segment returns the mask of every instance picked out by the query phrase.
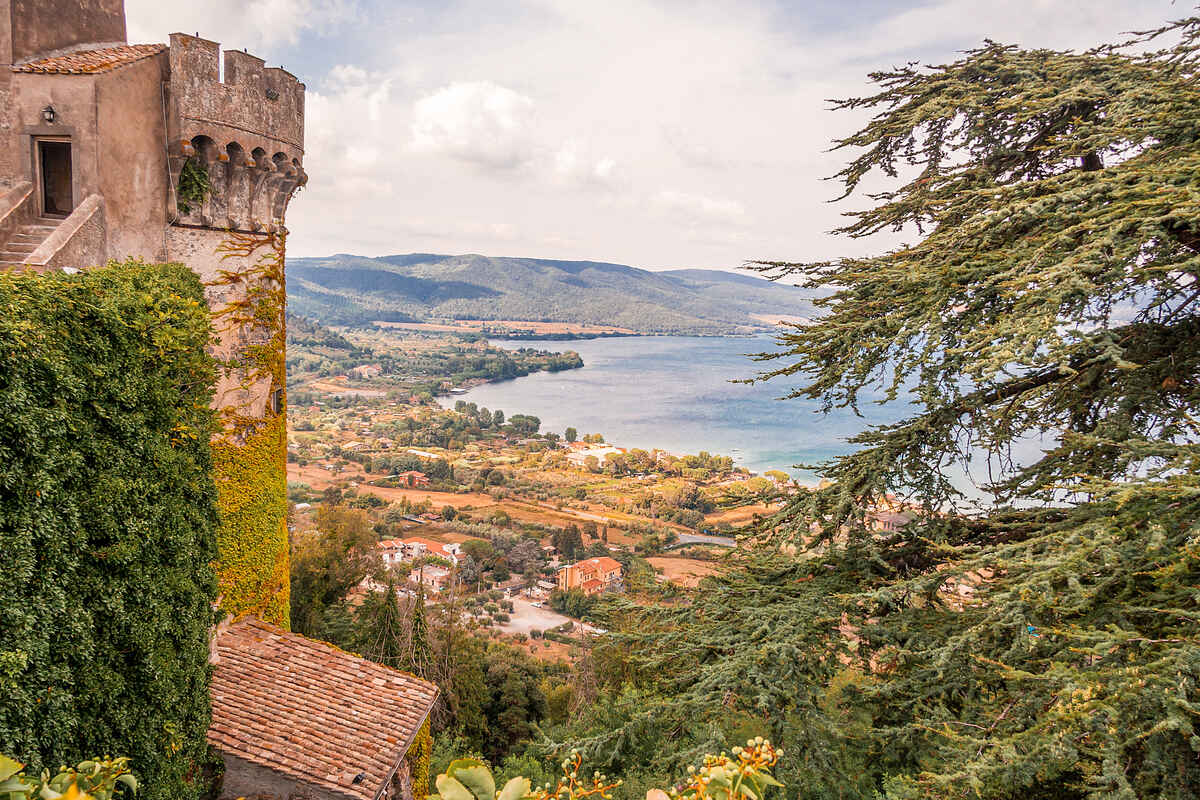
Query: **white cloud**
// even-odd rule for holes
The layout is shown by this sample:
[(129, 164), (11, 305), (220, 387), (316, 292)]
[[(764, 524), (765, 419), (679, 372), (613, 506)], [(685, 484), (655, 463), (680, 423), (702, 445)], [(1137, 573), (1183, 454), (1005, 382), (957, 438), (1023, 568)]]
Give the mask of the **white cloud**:
[(133, 42), (165, 41), (171, 32), (195, 33), (233, 48), (295, 44), (302, 32), (308, 30), (330, 30), (355, 20), (360, 14), (355, 0), (205, 0), (201, 2), (172, 3), (159, 0), (126, 0), (128, 39)]
[(413, 108), (412, 144), (420, 152), (445, 155), (464, 162), (489, 169), (511, 170), (527, 165), (534, 155), (534, 102), (528, 97), (508, 88), (487, 81), (454, 83), (418, 100)]
[(551, 155), (549, 171), (553, 177), (563, 185), (569, 187), (597, 187), (610, 190), (627, 189), (628, 177), (621, 165), (615, 158), (607, 156), (597, 156), (590, 152), (591, 148), (577, 141), (567, 141)]
[(131, 39), (161, 39), (171, 30), (197, 31), (231, 46), (280, 52), (309, 85), (305, 159), (311, 182), (289, 211), (290, 251), (302, 255), (441, 251), (609, 260), (646, 266), (735, 267), (750, 258), (815, 259), (882, 250), (893, 243), (834, 238), (825, 233), (843, 223), (842, 213), (866, 201), (830, 204), (839, 187), (821, 179), (836, 172), (848, 153), (827, 153), (830, 142), (863, 122), (860, 113), (828, 113), (826, 99), (870, 93), (868, 72), (913, 60), (939, 63), (987, 37), (1033, 47), (1084, 47), (1182, 14), (1172, 0), (1096, 0), (1068, 7), (1062, 0), (940, 0), (916, 6), (896, 0), (894, 9), (873, 2), (871, 15), (837, 0), (782, 3), (772, 0), (709, 0), (697, 4), (668, 0), (457, 0), (436, 4), (357, 0), (216, 0), (208, 3), (128, 0)]
[(746, 211), (740, 203), (732, 200), (670, 190), (662, 190), (655, 196), (655, 203), (660, 209), (691, 225), (715, 223), (726, 225), (743, 225), (747, 220)]

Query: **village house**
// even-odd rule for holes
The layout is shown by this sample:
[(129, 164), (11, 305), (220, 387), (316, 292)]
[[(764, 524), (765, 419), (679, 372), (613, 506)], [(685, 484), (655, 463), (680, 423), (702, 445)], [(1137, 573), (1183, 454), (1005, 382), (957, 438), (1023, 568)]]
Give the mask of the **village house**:
[(437, 592), (443, 591), (453, 583), (453, 574), (451, 570), (439, 567), (426, 565), (418, 569), (413, 570), (409, 575), (409, 580)]
[(212, 652), (212, 721), (207, 741), (224, 759), (222, 798), (265, 797), (316, 800), (412, 800), (414, 771), (407, 755), (420, 734), (439, 692), (434, 684), (345, 652), (333, 646), (290, 633), (251, 617), (219, 628)]
[(627, 449), (608, 445), (596, 445), (577, 449), (573, 447), (567, 455), (567, 461), (578, 467), (585, 467), (588, 457), (595, 457), (600, 465), (604, 464), (606, 455), (626, 454)]
[(596, 557), (560, 568), (557, 572), (557, 587), (565, 591), (578, 588), (588, 595), (592, 595), (622, 588), (623, 571), (620, 563), (609, 557)]
[(380, 541), (377, 546), (385, 565), (391, 567), (402, 562), (412, 562), (423, 557), (432, 556), (444, 559), (453, 566), (457, 566), (461, 555), (460, 545), (456, 543), (442, 543), (419, 537), (413, 537), (406, 539), (392, 539)]
[(367, 364), (354, 367), (349, 372), (350, 376), (359, 379), (369, 379), (379, 377), (382, 373), (382, 367), (377, 364)]
[(418, 471), (408, 471), (399, 473), (394, 476), (398, 481), (400, 486), (410, 488), (417, 488), (428, 487), (431, 481), (425, 473)]

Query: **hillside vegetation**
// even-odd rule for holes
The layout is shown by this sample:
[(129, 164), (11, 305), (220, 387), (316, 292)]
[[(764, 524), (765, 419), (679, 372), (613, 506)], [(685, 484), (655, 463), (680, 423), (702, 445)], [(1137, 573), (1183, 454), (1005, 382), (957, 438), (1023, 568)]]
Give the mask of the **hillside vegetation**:
[(354, 325), (377, 321), (406, 322), (442, 319), (521, 320), (615, 326), (641, 333), (699, 334), (707, 335), (749, 333), (766, 329), (780, 316), (810, 317), (813, 292), (747, 275), (696, 269), (655, 272), (610, 263), (460, 255), (413, 254), (370, 258), (340, 253), (328, 258), (292, 258), (287, 267), (290, 310), (328, 324)]

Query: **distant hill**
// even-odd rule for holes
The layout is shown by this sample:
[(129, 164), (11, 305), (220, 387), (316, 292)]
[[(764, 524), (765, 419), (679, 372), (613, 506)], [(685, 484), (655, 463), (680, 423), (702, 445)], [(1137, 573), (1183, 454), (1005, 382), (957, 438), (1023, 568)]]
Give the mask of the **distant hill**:
[(776, 317), (812, 317), (811, 292), (749, 275), (698, 269), (681, 269), (655, 272), (612, 263), (459, 255), (411, 254), (373, 258), (342, 254), (322, 258), (294, 258), (287, 261), (289, 311), (329, 324), (363, 324), (373, 321), (428, 321), (442, 319), (517, 320), (616, 326), (644, 333), (705, 334), (747, 333), (767, 329)]

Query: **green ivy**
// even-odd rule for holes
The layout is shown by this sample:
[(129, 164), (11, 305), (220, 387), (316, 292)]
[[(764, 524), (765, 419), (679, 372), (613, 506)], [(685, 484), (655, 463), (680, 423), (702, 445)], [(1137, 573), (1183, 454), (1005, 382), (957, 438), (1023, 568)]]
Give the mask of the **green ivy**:
[(212, 186), (207, 170), (202, 162), (193, 157), (186, 160), (181, 170), (177, 190), (177, 207), (180, 212), (186, 214), (190, 213), (193, 206), (201, 206), (205, 199), (212, 190)]
[(146, 798), (194, 798), (209, 717), (207, 653), (216, 583), (213, 571), (217, 514), (209, 442), (216, 424), (209, 406), (216, 368), (205, 348), (213, 334), (200, 280), (183, 265), (153, 265), (132, 261), (74, 275), (0, 274), (0, 551), (4, 568), (0, 587), (0, 749), (41, 771), (99, 753), (124, 753), (143, 782)]

